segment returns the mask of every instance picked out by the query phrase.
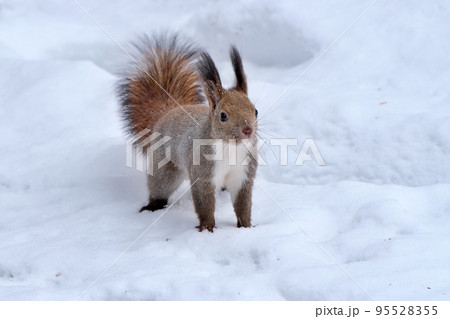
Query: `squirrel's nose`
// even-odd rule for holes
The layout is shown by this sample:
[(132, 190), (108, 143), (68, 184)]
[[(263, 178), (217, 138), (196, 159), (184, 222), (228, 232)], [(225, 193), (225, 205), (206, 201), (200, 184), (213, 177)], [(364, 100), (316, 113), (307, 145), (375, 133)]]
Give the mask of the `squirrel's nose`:
[(242, 132), (245, 138), (249, 138), (252, 134), (253, 130), (252, 127), (248, 126), (244, 126), (246, 127), (242, 128)]

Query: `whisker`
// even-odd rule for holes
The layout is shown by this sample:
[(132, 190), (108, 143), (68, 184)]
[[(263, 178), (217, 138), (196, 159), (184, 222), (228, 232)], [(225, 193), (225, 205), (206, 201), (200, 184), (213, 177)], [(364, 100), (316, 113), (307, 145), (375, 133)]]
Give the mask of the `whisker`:
[(273, 154), (276, 160), (278, 161), (280, 160), (277, 156), (276, 154), (264, 138), (263, 138), (259, 135), (257, 133), (257, 135), (270, 150)]

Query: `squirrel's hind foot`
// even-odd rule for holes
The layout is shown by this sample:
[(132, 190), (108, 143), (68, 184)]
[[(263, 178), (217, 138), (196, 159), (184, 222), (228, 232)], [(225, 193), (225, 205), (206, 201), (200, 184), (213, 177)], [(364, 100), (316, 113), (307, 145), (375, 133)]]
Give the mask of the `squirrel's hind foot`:
[(152, 212), (157, 210), (162, 209), (167, 206), (168, 200), (166, 199), (151, 199), (148, 205), (142, 207), (139, 212), (140, 213), (146, 210), (152, 211)]

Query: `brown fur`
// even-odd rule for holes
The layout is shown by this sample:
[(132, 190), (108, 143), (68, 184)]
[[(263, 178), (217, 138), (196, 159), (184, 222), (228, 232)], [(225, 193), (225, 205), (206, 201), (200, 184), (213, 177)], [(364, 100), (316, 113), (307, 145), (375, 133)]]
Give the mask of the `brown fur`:
[(138, 52), (136, 63), (118, 84), (118, 93), (122, 107), (122, 113), (126, 123), (128, 132), (133, 135), (147, 129), (152, 131), (157, 121), (169, 111), (179, 105), (188, 105), (204, 103), (198, 76), (193, 65), (197, 50), (187, 43), (180, 42), (176, 36), (171, 38), (167, 36), (157, 36), (153, 38), (142, 37), (139, 43), (134, 44)]

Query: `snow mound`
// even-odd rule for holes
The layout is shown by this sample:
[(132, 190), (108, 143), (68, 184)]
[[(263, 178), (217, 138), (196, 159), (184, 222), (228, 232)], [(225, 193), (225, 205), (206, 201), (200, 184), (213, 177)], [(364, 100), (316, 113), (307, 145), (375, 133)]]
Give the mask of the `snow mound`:
[(197, 14), (187, 22), (186, 32), (194, 39), (222, 58), (229, 48), (230, 44), (235, 44), (249, 61), (262, 66), (279, 67), (291, 67), (302, 63), (312, 58), (319, 48), (319, 43), (307, 37), (298, 29), (293, 26), (280, 15), (276, 7), (263, 5), (259, 6), (246, 3), (231, 5), (227, 2), (220, 2), (216, 4), (210, 3), (199, 9)]

